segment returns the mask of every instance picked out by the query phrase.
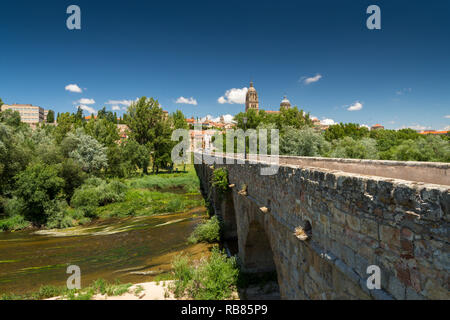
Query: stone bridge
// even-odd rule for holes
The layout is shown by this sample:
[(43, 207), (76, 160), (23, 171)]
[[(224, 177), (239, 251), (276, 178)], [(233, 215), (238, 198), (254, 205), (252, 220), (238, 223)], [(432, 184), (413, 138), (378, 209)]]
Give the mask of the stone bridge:
[[(295, 157), (280, 157), (280, 167), (275, 175), (261, 175), (261, 168), (267, 167), (266, 161), (260, 160), (243, 164), (206, 164), (200, 153), (196, 153), (196, 170), (201, 182), (202, 192), (224, 224), (224, 239), (237, 237), (240, 263), (243, 269), (248, 272), (276, 271), (281, 297), (285, 299), (449, 299), (449, 237), (448, 232), (450, 213), (450, 164)], [(213, 171), (218, 168), (227, 168), (230, 189), (223, 194), (218, 192), (211, 182)], [(371, 265), (379, 266), (381, 273), (381, 289), (368, 289), (367, 279), (372, 274), (366, 269)]]

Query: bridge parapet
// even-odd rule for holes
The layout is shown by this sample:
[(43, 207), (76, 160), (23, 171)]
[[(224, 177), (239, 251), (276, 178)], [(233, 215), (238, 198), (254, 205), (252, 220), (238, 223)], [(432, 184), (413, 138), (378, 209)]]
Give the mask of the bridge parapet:
[[(236, 185), (227, 201), (233, 201), (239, 247), (239, 255), (244, 267), (249, 270), (261, 268), (266, 270), (272, 266), (276, 269), (282, 297), (292, 299), (449, 299), (448, 276), (450, 267), (448, 230), (450, 217), (450, 195), (448, 186), (415, 182), (346, 172), (323, 168), (286, 164), (282, 158), (277, 175), (261, 176), (261, 167), (266, 166), (264, 162), (249, 164), (219, 164), (214, 167), (227, 167), (229, 183)], [(210, 183), (213, 167), (205, 164), (197, 164), (196, 169), (204, 189), (211, 193), (215, 192)], [(368, 276), (367, 267), (371, 265), (377, 265), (381, 271), (381, 289), (368, 290), (366, 283)], [(294, 235), (297, 227), (305, 228), (308, 222), (312, 228), (310, 240), (302, 241)], [(221, 200), (213, 196), (214, 205), (220, 215)], [(247, 188), (246, 193), (239, 192), (245, 184)]]

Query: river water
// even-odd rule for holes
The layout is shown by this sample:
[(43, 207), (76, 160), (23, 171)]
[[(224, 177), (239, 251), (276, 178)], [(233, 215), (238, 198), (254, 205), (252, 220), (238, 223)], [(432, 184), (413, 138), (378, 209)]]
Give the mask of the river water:
[(156, 276), (170, 271), (173, 258), (182, 251), (195, 259), (207, 254), (209, 246), (204, 244), (188, 245), (187, 238), (205, 213), (205, 208), (201, 207), (186, 213), (172, 214), (142, 217), (116, 218), (77, 227), (59, 230), (33, 231), (23, 231), (11, 233), (0, 233), (0, 294), (13, 292), (19, 294), (38, 290), (41, 285), (65, 286), (69, 276), (66, 272), (68, 265), (78, 265), (81, 270), (81, 282), (82, 288), (100, 277), (110, 281), (117, 279), (124, 283), (134, 283), (150, 281)]

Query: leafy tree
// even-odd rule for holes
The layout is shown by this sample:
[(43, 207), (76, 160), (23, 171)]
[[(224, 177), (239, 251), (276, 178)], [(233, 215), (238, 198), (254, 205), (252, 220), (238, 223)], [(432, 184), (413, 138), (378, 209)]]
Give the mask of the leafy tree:
[(76, 128), (76, 119), (73, 115), (68, 112), (64, 113), (61, 113), (58, 118), (57, 121), (58, 125), (56, 126), (54, 134), (56, 140), (59, 145), (66, 136), (72, 129)]
[(330, 142), (334, 140), (341, 139), (345, 137), (350, 137), (354, 139), (360, 139), (365, 137), (369, 137), (369, 131), (366, 127), (362, 127), (358, 124), (352, 123), (348, 123), (344, 124), (342, 123), (329, 126), (325, 133), (325, 139)]
[(148, 168), (150, 161), (150, 152), (149, 147), (145, 145), (141, 145), (133, 139), (130, 139), (124, 143), (123, 149), (124, 159), (127, 159), (127, 163), (131, 171), (136, 170), (136, 168), (141, 168), (145, 173), (146, 168)]
[[(171, 140), (171, 131), (170, 122), (165, 117), (162, 109), (156, 99), (143, 97), (129, 106), (127, 113), (126, 121), (130, 131), (130, 138), (146, 148), (151, 154), (153, 164), (153, 168), (157, 173), (160, 168), (167, 167), (171, 162), (170, 155), (173, 144)], [(147, 174), (147, 167), (143, 167), (144, 174)], [(143, 147), (138, 150), (144, 152)]]
[(5, 124), (14, 128), (18, 128), (22, 126), (20, 114), (18, 111), (13, 111), (9, 109), (6, 110), (0, 113), (0, 122), (4, 123)]
[(151, 153), (153, 168), (153, 172), (158, 173), (161, 168), (167, 169), (168, 168), (172, 169), (173, 164), (171, 158), (171, 152), (174, 146), (175, 146), (175, 142), (171, 140), (172, 129), (169, 122), (164, 120), (156, 124), (155, 129), (158, 133), (152, 144), (152, 153)]
[(41, 128), (37, 128), (31, 132), (31, 140), (32, 142), (30, 147), (33, 151), (36, 160), (40, 161), (46, 164), (57, 164), (63, 162), (63, 155), (60, 147), (56, 142), (53, 135), (51, 130), (47, 129), (49, 126)]
[(185, 118), (184, 114), (180, 110), (176, 110), (171, 116), (172, 117), (173, 125), (175, 129), (188, 129), (188, 125)]
[(55, 114), (53, 110), (48, 110), (46, 121), (48, 123), (54, 123), (55, 121)]
[(82, 122), (84, 119), (83, 112), (83, 108), (82, 110), (80, 106), (77, 108), (77, 112), (74, 115), (74, 117), (75, 121), (73, 122)]
[(107, 111), (106, 108), (107, 107), (104, 107), (98, 111), (97, 116), (98, 119), (104, 119), (110, 122), (115, 124), (118, 122), (117, 119), (117, 115), (111, 111)]
[(24, 203), (24, 214), (26, 219), (38, 225), (45, 224), (47, 220), (49, 211), (52, 211), (52, 206), (62, 192), (62, 188), (64, 184), (64, 180), (58, 176), (58, 168), (54, 165), (46, 165), (42, 163), (30, 164), (24, 171), (23, 171), (16, 175), (16, 188), (13, 194)]
[[(260, 123), (261, 121), (260, 117), (257, 111), (253, 109), (250, 109), (246, 112), (241, 112), (237, 114), (234, 118), (237, 123), (237, 127), (243, 129), (245, 128), (250, 129), (256, 129)], [(248, 124), (244, 125), (243, 118), (247, 116), (247, 123)]]
[(312, 126), (312, 122), (309, 117), (309, 114), (305, 114), (304, 110), (300, 110), (296, 107), (292, 107), (294, 108), (284, 109), (281, 110), (277, 118), (276, 116), (277, 126), (280, 131), (284, 127), (290, 126), (296, 129), (302, 129), (309, 126)]
[(378, 159), (378, 152), (376, 146), (376, 140), (369, 138), (363, 138), (359, 140), (356, 140), (349, 136), (345, 136), (344, 138), (337, 140), (333, 142), (333, 149), (331, 153), (331, 157), (340, 158), (365, 159)]
[(0, 99), (0, 107), (4, 104), (1, 98)]
[(120, 138), (120, 137), (117, 125), (113, 122), (109, 121), (107, 118), (103, 118), (98, 117), (97, 119), (92, 118), (86, 123), (85, 128), (85, 133), (93, 137), (102, 144), (109, 147), (115, 145)]
[(70, 132), (67, 136), (67, 140), (73, 146), (75, 146), (74, 150), (69, 152), (69, 157), (77, 161), (85, 172), (91, 173), (92, 172), (96, 172), (102, 169), (107, 167), (108, 163), (107, 164), (106, 148), (94, 138), (88, 135), (84, 134), (82, 130), (78, 129), (75, 134)]
[(83, 183), (87, 177), (86, 173), (82, 169), (79, 163), (73, 159), (69, 158), (64, 160), (61, 164), (59, 175), (64, 181), (63, 188), (67, 202), (71, 199), (76, 188), (80, 187)]
[(392, 149), (392, 159), (403, 161), (429, 161), (446, 162), (450, 162), (450, 143), (437, 136), (429, 136), (413, 140), (411, 139), (403, 141), (400, 145), (397, 146)]
[(152, 98), (141, 97), (137, 102), (131, 104), (128, 109), (126, 119), (130, 132), (130, 137), (142, 145), (151, 144), (156, 136), (155, 128), (158, 122), (161, 122), (163, 118), (163, 111), (158, 102)]
[(299, 130), (292, 127), (287, 127), (281, 139), (280, 144), (280, 150), (282, 154), (290, 155), (305, 156), (321, 156), (326, 155), (329, 151), (330, 145), (325, 139), (322, 134), (318, 133), (314, 129), (310, 128)]
[(0, 195), (8, 194), (12, 188), (13, 182), (13, 177), (20, 172), (25, 169), (31, 158), (30, 150), (25, 142), (26, 138), (22, 132), (15, 132), (12, 127), (6, 125), (2, 122), (0, 122)]

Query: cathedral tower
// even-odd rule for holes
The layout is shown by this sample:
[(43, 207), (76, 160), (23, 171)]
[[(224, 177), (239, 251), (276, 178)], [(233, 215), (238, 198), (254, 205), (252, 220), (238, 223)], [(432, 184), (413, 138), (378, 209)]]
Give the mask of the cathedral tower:
[(258, 97), (256, 90), (253, 86), (253, 82), (251, 80), (250, 85), (250, 86), (247, 92), (246, 97), (245, 109), (246, 113), (249, 109), (254, 109), (257, 111), (259, 110), (259, 106)]

